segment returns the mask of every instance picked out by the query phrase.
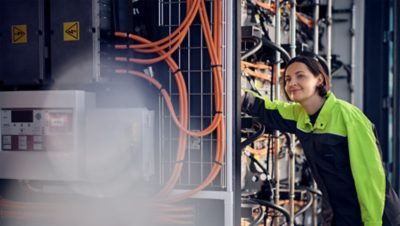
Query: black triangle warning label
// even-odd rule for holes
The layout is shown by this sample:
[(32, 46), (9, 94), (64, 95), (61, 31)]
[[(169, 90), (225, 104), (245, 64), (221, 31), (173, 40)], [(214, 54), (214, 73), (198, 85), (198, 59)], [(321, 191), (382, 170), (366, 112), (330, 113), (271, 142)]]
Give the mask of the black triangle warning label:
[(64, 41), (75, 41), (80, 39), (79, 22), (68, 22), (64, 23)]
[(12, 28), (12, 43), (27, 43), (27, 26), (25, 25), (13, 25)]

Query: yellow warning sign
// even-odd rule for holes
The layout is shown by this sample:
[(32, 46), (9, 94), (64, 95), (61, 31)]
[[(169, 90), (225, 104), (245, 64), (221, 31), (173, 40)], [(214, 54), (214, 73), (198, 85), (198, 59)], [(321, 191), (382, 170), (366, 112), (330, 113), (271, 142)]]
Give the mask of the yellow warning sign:
[(12, 25), (11, 28), (12, 43), (15, 44), (23, 43), (27, 43), (27, 25), (25, 24), (21, 24), (23, 25)]
[(79, 22), (66, 22), (63, 24), (64, 36), (64, 41), (78, 41), (80, 38), (80, 33)]

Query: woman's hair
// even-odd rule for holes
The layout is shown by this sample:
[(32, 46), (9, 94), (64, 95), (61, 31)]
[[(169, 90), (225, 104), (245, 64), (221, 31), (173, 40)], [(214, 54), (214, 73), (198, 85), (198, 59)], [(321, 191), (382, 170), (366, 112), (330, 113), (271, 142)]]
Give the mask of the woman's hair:
[[(284, 77), (286, 76), (286, 71), (288, 67), (292, 64), (297, 62), (299, 63), (303, 63), (315, 77), (319, 76), (321, 73), (323, 80), (323, 81), (322, 85), (318, 86), (317, 89), (318, 93), (321, 97), (325, 97), (330, 89), (331, 84), (330, 79), (328, 75), (328, 68), (326, 64), (323, 60), (318, 58), (315, 54), (303, 54), (295, 57), (290, 60), (287, 64), (284, 71)], [(284, 86), (286, 86), (286, 82), (283, 78), (284, 84)]]

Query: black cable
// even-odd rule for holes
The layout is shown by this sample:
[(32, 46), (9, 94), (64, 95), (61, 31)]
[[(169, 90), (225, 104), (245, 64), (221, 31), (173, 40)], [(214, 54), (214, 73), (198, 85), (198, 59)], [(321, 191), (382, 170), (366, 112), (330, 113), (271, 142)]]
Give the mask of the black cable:
[(322, 192), (318, 190), (312, 189), (314, 188), (306, 187), (305, 189), (310, 192), (317, 195), (322, 197)]
[(281, 135), (285, 136), (286, 142), (286, 147), (290, 147), (291, 143), (291, 136), (287, 133), (282, 133), (279, 135), (283, 136)]
[(264, 218), (265, 214), (265, 213), (262, 208), (261, 206), (257, 209), (259, 209), (260, 213), (257, 217), (258, 218), (254, 219), (252, 223), (248, 225), (251, 226), (258, 226)]
[(326, 60), (321, 56), (317, 54), (314, 56), (316, 56), (319, 62), (327, 74), (329, 78), (330, 76), (331, 78), (331, 72), (328, 66), (328, 64)]
[(272, 208), (277, 211), (283, 214), (286, 219), (286, 221), (288, 224), (289, 226), (291, 223), (291, 221), (289, 212), (284, 208), (271, 202), (269, 202), (264, 200), (252, 198), (250, 200), (255, 202), (259, 204), (267, 207)]
[(267, 25), (265, 24), (266, 22), (265, 16), (263, 12), (260, 12), (260, 24), (261, 28), (264, 33), (265, 37), (266, 36), (269, 34), (268, 31), (265, 26)]
[(255, 92), (259, 95), (261, 96), (261, 94), (258, 90), (253, 82), (254, 81), (251, 77), (247, 76), (245, 76), (246, 79), (250, 86), (250, 89)]
[(256, 159), (255, 159), (253, 155), (249, 154), (246, 154), (246, 156), (252, 160), (255, 164), (259, 166), (265, 175), (268, 175), (266, 168)]
[(291, 58), (289, 54), (285, 49), (280, 46), (277, 45), (264, 36), (263, 37), (262, 42), (263, 40), (263, 45), (271, 48), (275, 50), (280, 52), (281, 54), (281, 56), (285, 62), (285, 63), (289, 62), (289, 61)]
[(255, 42), (255, 45), (251, 49), (246, 51), (246, 52), (242, 54), (241, 59), (242, 60), (243, 60), (251, 56), (257, 52), (262, 48), (263, 44), (262, 40), (260, 38), (256, 37), (251, 37), (253, 38), (245, 38), (241, 40), (247, 41), (245, 40), (250, 40)]
[[(251, 144), (261, 136), (263, 135), (265, 131), (265, 127), (262, 123), (258, 122), (255, 122), (257, 127), (259, 127), (259, 130), (258, 130), (248, 138), (245, 141), (241, 142), (240, 146), (241, 150), (244, 150), (246, 146), (250, 145)], [(268, 175), (268, 172), (262, 164), (250, 154), (249, 153), (245, 153), (246, 156), (251, 159), (254, 163), (260, 167), (264, 174)]]
[(258, 122), (256, 122), (256, 124), (259, 128), (259, 130), (258, 130), (248, 138), (244, 141), (240, 143), (240, 149), (244, 149), (244, 148), (252, 143), (258, 138), (262, 135), (263, 135), (265, 131), (265, 127), (262, 123)]
[(338, 67), (333, 70), (332, 71), (332, 75), (331, 73), (332, 78), (337, 75), (340, 70), (343, 69), (344, 69), (345, 66), (344, 65), (342, 62), (336, 62), (340, 65)]
[(312, 194), (310, 193), (312, 192), (307, 192), (307, 193), (309, 197), (308, 196), (308, 201), (306, 205), (305, 205), (296, 212), (294, 218), (295, 218), (299, 216), (304, 213), (307, 209), (311, 207), (314, 200), (314, 198)]

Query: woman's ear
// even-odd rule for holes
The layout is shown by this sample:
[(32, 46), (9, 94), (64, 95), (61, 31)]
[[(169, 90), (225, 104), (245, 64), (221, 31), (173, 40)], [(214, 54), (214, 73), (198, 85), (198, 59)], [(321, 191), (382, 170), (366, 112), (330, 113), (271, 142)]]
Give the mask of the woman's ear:
[(324, 79), (322, 74), (319, 74), (318, 77), (318, 85), (316, 86), (323, 86), (324, 84)]

